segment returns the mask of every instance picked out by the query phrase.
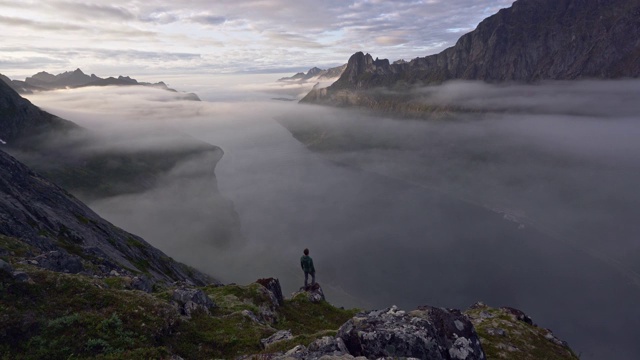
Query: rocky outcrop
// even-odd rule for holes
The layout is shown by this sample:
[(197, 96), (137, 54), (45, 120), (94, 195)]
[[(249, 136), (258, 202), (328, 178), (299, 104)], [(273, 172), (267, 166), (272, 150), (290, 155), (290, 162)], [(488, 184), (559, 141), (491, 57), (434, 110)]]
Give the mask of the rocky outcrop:
[(267, 349), (274, 344), (284, 341), (289, 340), (293, 338), (293, 336), (290, 330), (280, 330), (275, 333), (269, 337), (267, 338), (261, 339), (261, 343), (263, 347), (263, 348)]
[(484, 350), (488, 358), (492, 359), (505, 358), (510, 358), (528, 360), (542, 359), (573, 360), (578, 359), (566, 342), (557, 338), (551, 330), (538, 327), (529, 316), (520, 310), (509, 307), (493, 308), (481, 303), (477, 303), (463, 313), (470, 319), (480, 338)]
[(36, 257), (28, 262), (33, 265), (56, 272), (72, 273), (74, 274), (82, 272), (84, 268), (80, 257), (68, 253), (63, 249), (47, 252)]
[(97, 275), (107, 275), (113, 270), (133, 277), (136, 273), (147, 274), (152, 280), (168, 283), (176, 281), (185, 281), (199, 286), (216, 282), (210, 277), (175, 261), (140, 238), (114, 226), (100, 217), (85, 205), (64, 190), (35, 173), (6, 153), (0, 150), (0, 234), (20, 239), (42, 253), (31, 260), (32, 264), (54, 271), (76, 273), (85, 270), (83, 263), (90, 264), (93, 272)]
[(277, 305), (280, 306), (284, 305), (284, 300), (279, 280), (274, 278), (265, 278), (255, 281), (259, 284), (263, 286), (272, 293)]
[(384, 110), (390, 104), (384, 104), (388, 97), (380, 99), (365, 92), (380, 87), (398, 90), (405, 90), (417, 85), (437, 84), (454, 79), (500, 82), (509, 81), (532, 82), (543, 80), (569, 80), (591, 78), (605, 79), (640, 76), (640, 4), (635, 0), (518, 0), (510, 8), (502, 10), (481, 22), (475, 30), (461, 37), (455, 45), (438, 54), (390, 64), (388, 60), (374, 60), (371, 55), (358, 52), (351, 57), (342, 76), (328, 88), (312, 91), (301, 101), (312, 103), (366, 106)]
[(182, 314), (189, 317), (197, 310), (203, 311), (207, 314), (210, 314), (210, 311), (217, 306), (202, 290), (184, 287), (173, 290), (172, 298), (178, 305)]
[[(337, 337), (325, 336), (314, 341), (307, 347), (303, 345), (299, 345), (279, 356), (274, 357), (274, 359), (307, 359), (321, 359), (325, 360), (332, 359), (355, 359), (357, 358), (350, 354), (341, 338)], [(366, 359), (366, 357), (362, 356), (357, 359)]]
[(302, 297), (313, 303), (318, 303), (324, 301), (326, 301), (325, 296), (321, 287), (319, 283), (315, 283), (306, 287), (302, 287), (296, 292), (291, 295), (293, 299)]
[(341, 327), (337, 336), (342, 339), (352, 356), (364, 356), (368, 358), (393, 357), (407, 357), (437, 359), (486, 359), (479, 340), (472, 325), (467, 318), (458, 311), (429, 307), (422, 307), (410, 313), (400, 310), (396, 306), (388, 309), (368, 312), (358, 315)]

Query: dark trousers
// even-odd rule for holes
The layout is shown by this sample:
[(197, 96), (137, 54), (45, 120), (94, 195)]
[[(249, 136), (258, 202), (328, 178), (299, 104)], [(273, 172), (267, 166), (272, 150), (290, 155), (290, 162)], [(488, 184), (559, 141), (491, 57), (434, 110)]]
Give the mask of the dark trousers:
[(312, 278), (312, 285), (315, 284), (315, 272), (309, 273), (310, 272), (305, 272), (305, 287), (307, 286), (308, 282), (308, 275), (311, 274)]

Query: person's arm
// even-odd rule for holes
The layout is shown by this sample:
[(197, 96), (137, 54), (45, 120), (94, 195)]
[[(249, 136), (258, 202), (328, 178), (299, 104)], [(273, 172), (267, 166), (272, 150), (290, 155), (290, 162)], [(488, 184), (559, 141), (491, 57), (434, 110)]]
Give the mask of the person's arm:
[(309, 258), (310, 263), (310, 267), (311, 273), (315, 273), (315, 270), (312, 258)]

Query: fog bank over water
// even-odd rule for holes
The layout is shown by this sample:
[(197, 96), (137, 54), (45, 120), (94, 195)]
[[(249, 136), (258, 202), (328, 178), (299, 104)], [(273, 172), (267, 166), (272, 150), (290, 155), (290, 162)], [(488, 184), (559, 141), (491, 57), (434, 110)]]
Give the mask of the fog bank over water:
[[(90, 88), (30, 95), (30, 99), (45, 110), (103, 133), (109, 140), (149, 130), (153, 135), (136, 135), (145, 146), (171, 147), (161, 132), (179, 133), (220, 146), (225, 153), (216, 169), (217, 184), (223, 196), (233, 202), (240, 218), (244, 240), (232, 244), (216, 242), (215, 210), (207, 209), (200, 198), (214, 183), (203, 171), (212, 159), (195, 159), (180, 165), (160, 181), (162, 185), (149, 193), (124, 196), (90, 204), (101, 215), (166, 251), (170, 256), (209, 272), (223, 280), (244, 283), (266, 276), (279, 277), (287, 294), (303, 283), (298, 263), (303, 248), (309, 247), (328, 298), (338, 305), (369, 307), (432, 305), (465, 308), (479, 300), (495, 306), (507, 305), (525, 310), (542, 326), (551, 328), (586, 359), (614, 358), (631, 359), (640, 357), (636, 328), (638, 318), (640, 254), (638, 215), (640, 211), (640, 146), (639, 139), (640, 81), (552, 83), (535, 86), (493, 86), (475, 83), (455, 83), (415, 90), (425, 101), (461, 105), (476, 111), (437, 121), (394, 120), (354, 110), (335, 109), (271, 100), (275, 97), (299, 97), (305, 88), (285, 88), (270, 81), (281, 76), (253, 76), (165, 79), (173, 87), (196, 92), (204, 102), (177, 101), (170, 93), (140, 88)], [(306, 149), (283, 125), (296, 131), (315, 152)]]

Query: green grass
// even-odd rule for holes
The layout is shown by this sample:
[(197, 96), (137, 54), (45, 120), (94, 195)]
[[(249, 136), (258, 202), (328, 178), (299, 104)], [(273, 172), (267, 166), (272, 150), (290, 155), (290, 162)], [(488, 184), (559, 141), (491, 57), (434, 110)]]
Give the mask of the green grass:
[[(139, 291), (126, 290), (128, 279), (123, 277), (94, 278), (77, 274), (56, 273), (30, 265), (16, 264), (16, 268), (28, 273), (32, 282), (18, 283), (5, 273), (0, 273), (0, 359), (155, 359), (166, 358), (173, 354), (189, 359), (233, 358), (245, 354), (264, 356), (269, 352), (287, 350), (299, 344), (306, 345), (323, 336), (333, 336), (344, 322), (354, 315), (357, 311), (339, 309), (326, 302), (312, 303), (302, 297), (285, 301), (285, 305), (277, 309), (265, 287), (256, 283), (248, 285), (208, 286), (200, 288), (219, 305), (210, 315), (198, 310), (189, 318), (182, 317), (172, 302), (173, 287), (158, 286), (155, 293), (149, 294)], [(31, 251), (29, 246), (16, 239), (0, 236), (0, 246), (12, 252), (8, 260), (15, 263), (15, 257)], [(259, 341), (282, 329), (291, 330), (296, 337), (265, 350)], [(243, 314), (242, 310), (250, 310), (259, 317), (262, 310), (270, 312), (272, 316), (261, 322), (256, 322)]]
[(285, 300), (285, 304), (279, 311), (279, 320), (275, 327), (280, 330), (291, 330), (293, 335), (314, 334), (324, 330), (336, 330), (359, 311), (358, 309), (350, 309), (348, 310), (337, 308), (325, 301), (318, 303), (312, 303), (303, 298), (298, 297), (291, 300)]
[(5, 235), (0, 235), (0, 248), (4, 249), (8, 252), (13, 254), (12, 256), (22, 257), (26, 256), (29, 252), (34, 252), (33, 248), (29, 245), (21, 241), (11, 237), (3, 236)]
[(133, 351), (162, 352), (156, 348), (162, 347), (161, 338), (170, 332), (171, 326), (179, 320), (179, 316), (169, 304), (141, 292), (111, 289), (102, 280), (29, 268), (28, 272), (34, 283), (16, 283), (3, 278), (4, 291), (0, 292), (0, 306), (3, 310), (0, 319), (0, 357), (14, 359), (44, 359), (91, 358), (114, 355), (123, 356)]
[(232, 285), (219, 287), (210, 286), (202, 288), (221, 306), (211, 316), (198, 311), (189, 319), (182, 318), (170, 303), (172, 290), (167, 290), (151, 295), (136, 291), (121, 290), (126, 286), (126, 279), (118, 278), (95, 279), (79, 275), (56, 273), (26, 265), (22, 268), (29, 273), (33, 283), (15, 283), (9, 278), (0, 279), (2, 290), (0, 294), (0, 358), (15, 359), (89, 359), (93, 358), (112, 359), (133, 359), (160, 358), (170, 353), (191, 359), (231, 358), (244, 354), (257, 354), (263, 352), (260, 340), (269, 336), (279, 329), (291, 329), (296, 337), (269, 349), (269, 351), (285, 350), (299, 344), (307, 345), (319, 337), (335, 334), (340, 325), (350, 318), (357, 311), (338, 309), (325, 302), (315, 304), (302, 299), (287, 300), (284, 306), (276, 311), (277, 319), (276, 324), (259, 324), (239, 312), (246, 309), (257, 313), (260, 307), (271, 303), (262, 286), (258, 284), (243, 286)]
[[(579, 358), (570, 349), (553, 343), (545, 338), (546, 330), (517, 320), (506, 312), (500, 309), (486, 308), (472, 309), (464, 312), (471, 317), (488, 360), (494, 360), (506, 358), (517, 360), (534, 360), (538, 359), (557, 360), (574, 360)], [(492, 328), (499, 328), (505, 330), (505, 336), (491, 335), (488, 331)], [(494, 317), (482, 319), (479, 314), (483, 311), (488, 313)], [(518, 350), (510, 351), (500, 347), (511, 346)]]

